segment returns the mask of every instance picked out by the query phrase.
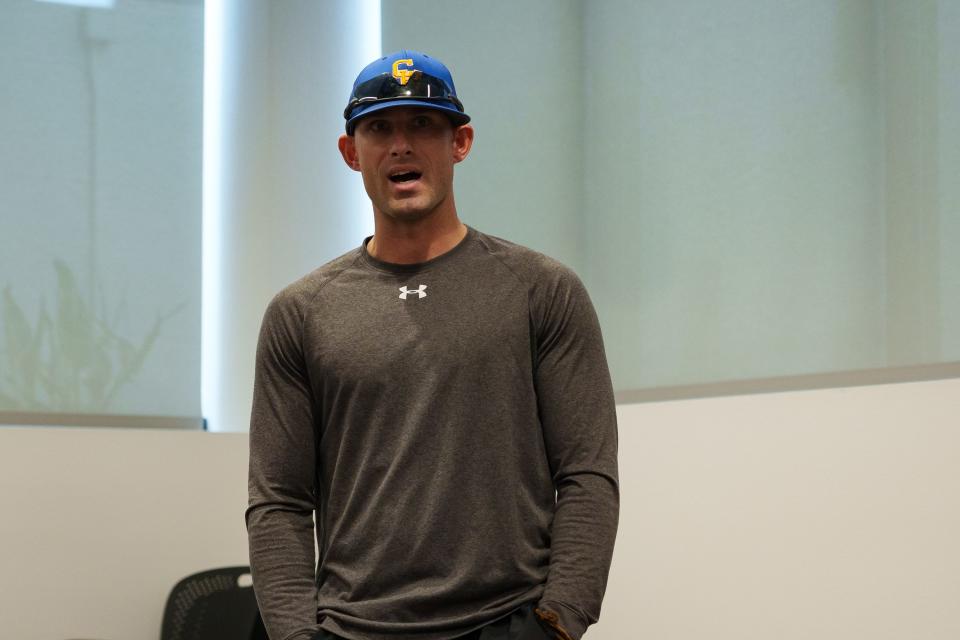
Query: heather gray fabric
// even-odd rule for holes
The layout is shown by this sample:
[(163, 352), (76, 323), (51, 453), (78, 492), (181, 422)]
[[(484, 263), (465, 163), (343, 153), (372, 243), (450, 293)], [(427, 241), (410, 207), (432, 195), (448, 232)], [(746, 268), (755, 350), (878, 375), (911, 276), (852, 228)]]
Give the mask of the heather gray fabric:
[[(617, 529), (619, 499), (615, 405), (596, 314), (580, 281), (568, 268), (538, 253), (469, 228), (466, 238), (446, 254), (417, 265), (387, 264), (368, 255), (364, 245), (328, 263), (283, 290), (269, 303), (260, 332), (250, 436), (249, 501), (246, 518), (256, 593), (271, 640), (306, 639), (321, 628), (351, 640), (448, 640), (480, 628), (528, 603), (552, 610), (575, 639), (598, 618)], [(319, 559), (314, 559), (314, 510)]]
[[(555, 640), (555, 634), (538, 622), (534, 613), (532, 604), (527, 604), (517, 609), (510, 614), (490, 623), (482, 628), (463, 636), (459, 636), (454, 640)], [(341, 640), (341, 637), (324, 630), (320, 630), (310, 640)]]

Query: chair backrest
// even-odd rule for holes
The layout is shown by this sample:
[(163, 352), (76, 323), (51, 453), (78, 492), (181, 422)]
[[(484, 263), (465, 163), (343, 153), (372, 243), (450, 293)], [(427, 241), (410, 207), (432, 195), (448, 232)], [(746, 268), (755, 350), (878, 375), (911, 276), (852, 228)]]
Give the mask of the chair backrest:
[(208, 570), (185, 577), (174, 586), (167, 600), (162, 623), (161, 640), (268, 640), (259, 612), (252, 586), (249, 566), (237, 566)]

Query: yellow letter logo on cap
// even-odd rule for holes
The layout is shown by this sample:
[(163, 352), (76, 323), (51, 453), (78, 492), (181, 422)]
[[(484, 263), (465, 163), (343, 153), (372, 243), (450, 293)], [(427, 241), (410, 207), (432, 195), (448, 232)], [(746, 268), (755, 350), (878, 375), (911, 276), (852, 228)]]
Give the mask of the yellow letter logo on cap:
[(412, 67), (414, 63), (412, 59), (397, 59), (392, 66), (392, 76), (399, 81), (400, 85), (406, 85), (410, 78), (413, 74), (413, 70), (407, 69), (400, 69), (399, 66), (403, 65), (408, 67)]

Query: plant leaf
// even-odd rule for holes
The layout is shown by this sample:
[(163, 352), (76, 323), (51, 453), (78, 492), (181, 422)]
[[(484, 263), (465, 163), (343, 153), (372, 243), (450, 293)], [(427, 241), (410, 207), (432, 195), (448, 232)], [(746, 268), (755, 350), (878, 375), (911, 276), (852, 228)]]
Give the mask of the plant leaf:
[(29, 403), (32, 396), (32, 390), (38, 366), (35, 333), (31, 327), (21, 307), (17, 302), (9, 286), (4, 288), (3, 301), (4, 333), (7, 361), (11, 371), (15, 373), (13, 387), (10, 392), (12, 396), (18, 398), (18, 404)]
[(74, 384), (79, 384), (79, 371), (90, 364), (92, 355), (94, 328), (90, 312), (80, 294), (74, 274), (66, 264), (58, 260), (54, 265), (57, 273), (58, 287), (58, 305), (55, 329), (58, 336), (60, 351), (70, 367)]
[(109, 347), (114, 341), (106, 330), (104, 330), (94, 348), (92, 354), (92, 359), (84, 373), (84, 385), (86, 392), (83, 404), (85, 409), (102, 411), (106, 409), (107, 399), (107, 390), (110, 385), (113, 372), (113, 365)]

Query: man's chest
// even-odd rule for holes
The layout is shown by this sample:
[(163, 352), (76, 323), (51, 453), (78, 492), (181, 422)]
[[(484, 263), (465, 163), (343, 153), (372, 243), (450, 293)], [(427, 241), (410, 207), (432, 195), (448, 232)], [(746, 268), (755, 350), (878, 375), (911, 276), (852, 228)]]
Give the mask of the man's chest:
[(326, 396), (329, 392), (373, 385), (382, 389), (403, 389), (413, 377), (421, 379), (455, 375), (483, 376), (510, 372), (530, 375), (532, 338), (527, 292), (518, 280), (501, 274), (443, 275), (426, 273), (408, 276), (355, 276), (331, 283), (318, 299), (305, 323), (304, 348), (313, 386)]

